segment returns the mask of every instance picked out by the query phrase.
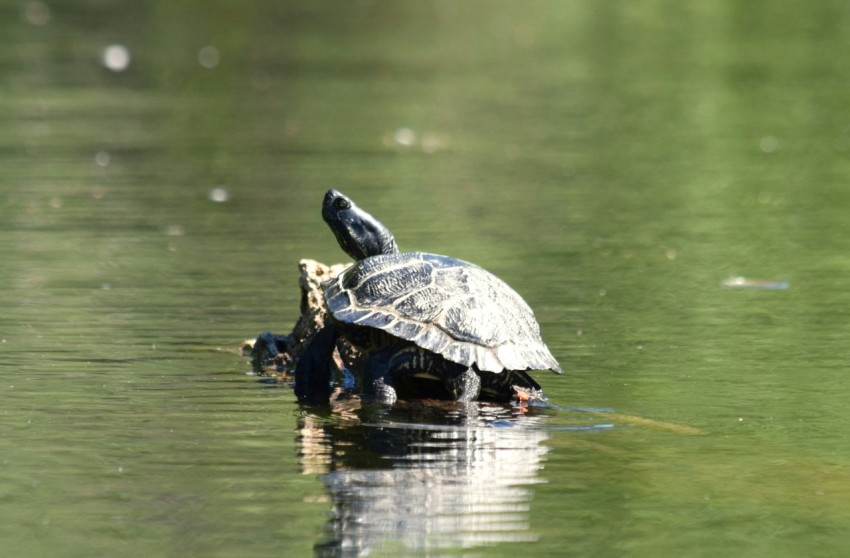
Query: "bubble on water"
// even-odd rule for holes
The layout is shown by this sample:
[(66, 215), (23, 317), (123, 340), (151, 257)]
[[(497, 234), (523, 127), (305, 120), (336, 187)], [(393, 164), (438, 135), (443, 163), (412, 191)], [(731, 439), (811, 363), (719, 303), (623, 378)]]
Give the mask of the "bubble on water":
[(209, 199), (214, 202), (223, 203), (229, 201), (230, 195), (228, 191), (224, 188), (219, 187), (217, 188), (213, 188), (209, 193)]
[(129, 66), (131, 59), (130, 53), (128, 49), (122, 45), (114, 44), (105, 48), (102, 54), (102, 64), (108, 69), (114, 72), (123, 72)]
[(205, 46), (198, 52), (198, 60), (201, 66), (210, 69), (216, 68), (220, 61), (220, 53), (214, 46)]
[(40, 26), (46, 25), (50, 21), (51, 13), (49, 7), (43, 2), (36, 0), (34, 0), (27, 3), (24, 8), (24, 18), (29, 24)]
[(773, 153), (778, 147), (779, 142), (777, 138), (771, 135), (768, 135), (761, 138), (759, 142), (759, 146), (760, 150), (764, 153)]
[(251, 80), (251, 84), (254, 89), (260, 91), (265, 91), (271, 86), (272, 82), (270, 78), (267, 74), (263, 73), (257, 73), (252, 76)]
[(430, 154), (434, 153), (442, 147), (442, 143), (441, 139), (439, 135), (433, 132), (423, 132), (421, 140), (421, 145), (422, 149), (425, 153)]
[(94, 160), (96, 164), (101, 167), (105, 167), (109, 165), (111, 161), (111, 157), (109, 153), (105, 151), (100, 151), (95, 154)]
[(409, 147), (413, 146), (416, 142), (416, 133), (412, 129), (408, 128), (400, 128), (395, 131), (393, 138), (396, 145), (403, 147)]
[(290, 137), (296, 137), (300, 132), (300, 125), (297, 121), (291, 120), (286, 120), (284, 124), (283, 130), (284, 134)]
[(432, 154), (445, 147), (446, 144), (444, 139), (439, 133), (432, 131), (425, 131), (420, 133), (408, 127), (402, 127), (393, 131), (389, 131), (383, 135), (383, 142), (386, 147), (407, 150), (418, 146), (425, 154)]

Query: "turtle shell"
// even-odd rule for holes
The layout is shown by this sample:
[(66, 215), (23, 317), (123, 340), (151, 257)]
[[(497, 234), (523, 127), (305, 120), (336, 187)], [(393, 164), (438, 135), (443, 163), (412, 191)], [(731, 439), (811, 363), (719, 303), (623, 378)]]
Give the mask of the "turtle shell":
[(480, 371), (499, 372), (504, 370), (549, 369), (561, 373), (561, 368), (542, 340), (538, 324), (531, 309), (521, 297), (504, 282), (480, 267), (449, 257), (424, 253), (403, 253), (375, 256), (363, 259), (331, 281), (324, 292), (329, 311), (340, 322), (376, 328), (441, 355), (448, 360), (468, 366), (476, 365)]

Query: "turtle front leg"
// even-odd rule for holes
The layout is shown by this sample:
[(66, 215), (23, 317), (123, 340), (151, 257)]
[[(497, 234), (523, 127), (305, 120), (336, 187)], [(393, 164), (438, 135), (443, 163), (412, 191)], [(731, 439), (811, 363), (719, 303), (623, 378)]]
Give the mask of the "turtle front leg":
[(374, 398), (375, 401), (385, 404), (393, 404), (398, 398), (396, 390), (394, 386), (390, 372), (390, 363), (395, 353), (395, 349), (386, 349), (372, 354), (367, 360), (365, 364), (365, 372), (363, 376), (363, 381), (364, 395)]
[(462, 402), (469, 402), (476, 401), (479, 396), (481, 388), (481, 378), (472, 367), (468, 367), (442, 359), (444, 364), (442, 365), (443, 371), (441, 375), (444, 385), (454, 400)]
[(328, 402), (331, 390), (330, 382), (331, 372), (331, 364), (338, 334), (337, 328), (330, 323), (317, 333), (302, 355), (296, 367), (295, 374), (295, 394), (300, 402), (324, 404)]

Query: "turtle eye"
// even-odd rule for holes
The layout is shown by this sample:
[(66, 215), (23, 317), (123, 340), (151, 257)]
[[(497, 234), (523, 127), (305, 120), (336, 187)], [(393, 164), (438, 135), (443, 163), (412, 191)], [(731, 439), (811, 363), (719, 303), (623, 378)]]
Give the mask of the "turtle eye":
[(334, 204), (337, 209), (342, 210), (350, 209), (351, 205), (351, 204), (347, 199), (340, 197), (340, 198), (335, 199)]

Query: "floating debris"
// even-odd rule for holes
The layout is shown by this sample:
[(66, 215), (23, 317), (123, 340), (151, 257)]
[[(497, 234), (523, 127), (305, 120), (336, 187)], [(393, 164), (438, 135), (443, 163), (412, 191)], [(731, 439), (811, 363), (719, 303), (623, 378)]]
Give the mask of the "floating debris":
[(750, 279), (740, 276), (734, 276), (726, 279), (722, 282), (722, 286), (726, 288), (742, 288), (768, 290), (784, 290), (790, 288), (790, 283), (786, 280), (766, 280)]
[(697, 428), (680, 424), (665, 422), (632, 415), (625, 415), (617, 413), (606, 414), (607, 417), (616, 422), (636, 426), (646, 427), (663, 430), (685, 435), (704, 435), (703, 431)]

